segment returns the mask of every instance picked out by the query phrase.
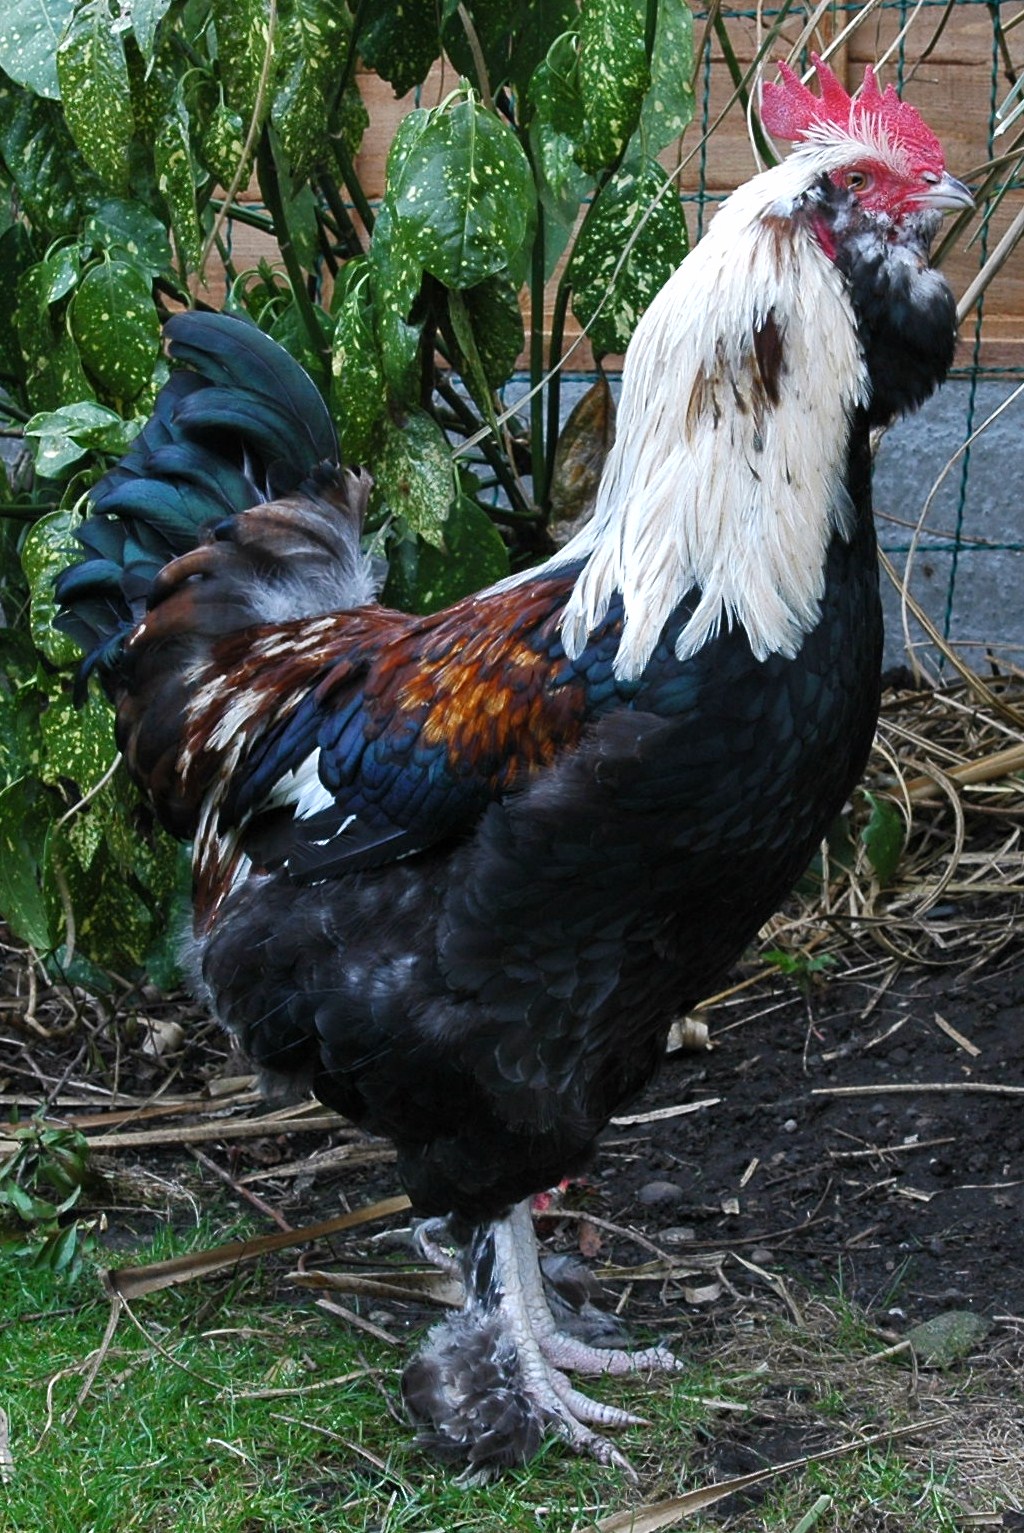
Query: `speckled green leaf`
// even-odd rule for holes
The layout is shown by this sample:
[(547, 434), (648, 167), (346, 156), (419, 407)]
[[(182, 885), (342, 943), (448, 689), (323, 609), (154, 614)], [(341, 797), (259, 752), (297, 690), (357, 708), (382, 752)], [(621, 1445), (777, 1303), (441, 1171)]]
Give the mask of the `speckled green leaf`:
[(481, 87), (474, 50), (468, 32), (463, 12), (467, 13), (483, 56), (486, 75), (493, 96), (502, 84), (511, 84), (522, 96), (535, 68), (557, 36), (577, 24), (577, 7), (574, 0), (471, 0), (464, 6), (457, 0), (443, 0), (443, 18), (442, 35), (446, 56), (459, 74)]
[[(240, 114), (247, 128), (252, 119), (259, 96), (259, 83), (270, 41), (268, 24), (269, 14), (266, 0), (212, 0), (211, 13), (216, 30), (218, 71), (227, 104)], [(264, 95), (260, 120), (264, 120), (271, 104), (269, 95)]]
[(465, 289), (509, 265), (521, 251), (528, 231), (533, 202), (533, 180), (528, 161), (512, 130), (474, 100), (463, 100), (431, 112), (404, 155), (396, 179), (389, 178), (388, 195), (406, 239), (424, 268), (450, 287)]
[(370, 257), (374, 271), (374, 324), (388, 386), (397, 404), (411, 403), (418, 395), (420, 378), (420, 346), (422, 323), (410, 322), (410, 313), (419, 294), (423, 279), (423, 270), (405, 238), (405, 231), (385, 201), (378, 213), (371, 242)]
[(438, 9), (436, 0), (369, 0), (361, 9), (362, 21), (358, 45), (365, 64), (392, 85), (396, 95), (401, 96), (422, 82), (441, 50), (438, 26)]
[(84, 207), (102, 192), (100, 180), (86, 164), (69, 133), (60, 106), (0, 81), (0, 156), (15, 179), (21, 205), (41, 242), (67, 235), (77, 236)]
[(70, 327), (87, 370), (113, 398), (131, 400), (149, 379), (160, 348), (160, 325), (152, 299), (149, 279), (134, 266), (115, 259), (96, 264), (81, 281), (70, 308)]
[(53, 410), (62, 408), (61, 402), (68, 399), (82, 403), (94, 400), (94, 387), (85, 373), (77, 346), (73, 338), (61, 323), (52, 348), (30, 381), (29, 394), (31, 404), (38, 410)]
[(222, 187), (227, 188), (234, 184), (237, 176), (239, 185), (245, 185), (251, 172), (252, 158), (250, 153), (243, 166), (243, 158), (245, 154), (246, 126), (240, 114), (222, 101), (211, 112), (202, 129), (198, 148), (202, 162)]
[(328, 152), (328, 106), (336, 81), (339, 62), (346, 52), (348, 28), (345, 11), (327, 0), (292, 0), (281, 9), (277, 54), (277, 80), (272, 107), (272, 119), (295, 175), (306, 176)]
[(478, 77), (477, 62), (461, 10), (468, 13), (474, 33), (474, 42), (482, 54), (488, 84), (493, 92), (509, 79), (514, 31), (520, 19), (520, 0), (471, 0), (460, 9), (460, 0), (444, 0), (441, 36), (445, 54), (457, 72), (480, 89), (484, 83)]
[(139, 966), (153, 938), (153, 913), (146, 900), (144, 889), (137, 876), (125, 877), (125, 871), (115, 863), (105, 841), (87, 840), (88, 830), (77, 817), (60, 828), (55, 823), (49, 830), (43, 854), (43, 892), (50, 928), (65, 943), (69, 938), (66, 906), (70, 906), (74, 923), (75, 949), (91, 961), (117, 973), (130, 972)]
[(81, 547), (73, 537), (73, 530), (81, 520), (68, 510), (58, 510), (45, 516), (35, 523), (28, 533), (22, 546), (21, 561), (31, 594), (30, 631), (34, 644), (50, 663), (57, 666), (71, 666), (80, 656), (79, 646), (68, 636), (56, 630), (52, 624), (57, 609), (53, 588), (57, 574), (81, 556)]
[(594, 179), (581, 168), (575, 155), (583, 130), (583, 106), (579, 88), (577, 40), (573, 33), (556, 38), (544, 60), (537, 66), (528, 88), (531, 109), (530, 140), (538, 192), (546, 215), (545, 250), (546, 276), (550, 276), (575, 224), (581, 203), (594, 189)]
[(77, 280), (82, 255), (81, 248), (76, 245), (65, 245), (52, 249), (43, 264), (46, 274), (45, 301), (51, 305), (58, 302), (70, 292)]
[(70, 467), (89, 452), (95, 451), (121, 457), (141, 427), (141, 420), (126, 421), (113, 411), (87, 398), (81, 398), (73, 404), (39, 412), (28, 421), (24, 429), (26, 438), (36, 441), (36, 471), (44, 477), (63, 478)]
[(501, 273), (463, 291), (461, 296), (466, 308), (486, 376), (491, 387), (496, 389), (507, 381), (514, 369), (525, 344), (523, 319), (516, 286)]
[(191, 151), (189, 115), (179, 91), (168, 109), (154, 143), (154, 159), (158, 187), (167, 204), (174, 236), (187, 265), (193, 266), (198, 262), (201, 251), (202, 237), (196, 203), (196, 183)]
[(693, 15), (686, 0), (658, 0), (656, 29), (650, 63), (651, 84), (643, 102), (640, 119), (640, 128), (646, 153), (653, 157), (683, 132), (692, 119), (695, 101), (692, 81), (693, 71)]
[(138, 203), (118, 198), (104, 198), (85, 222), (84, 238), (94, 249), (126, 254), (133, 266), (154, 276), (169, 273), (173, 256), (165, 226), (153, 213)]
[(336, 321), (332, 347), (331, 405), (338, 427), (343, 460), (352, 463), (366, 462), (370, 457), (375, 432), (386, 411), (387, 393), (383, 364), (373, 322), (372, 277), (369, 259), (359, 258), (348, 263), (344, 272), (345, 290), (335, 296)]
[(134, 129), (129, 80), (122, 37), (107, 0), (88, 0), (76, 10), (57, 50), (57, 69), (68, 128), (86, 160), (109, 185), (119, 190), (128, 189), (129, 149)]
[(467, 595), (488, 586), (508, 573), (508, 554), (500, 535), (484, 510), (464, 494), (454, 502), (442, 529), (443, 549), (416, 538), (404, 538), (393, 551), (389, 578), (382, 597), (387, 603), (408, 611), (425, 612), (437, 611)]
[(42, 766), (42, 752), (40, 736), (40, 714), (47, 701), (40, 689), (42, 667), (40, 658), (25, 631), (7, 627), (0, 629), (0, 789), (24, 775), (38, 776)]
[(147, 65), (152, 61), (159, 24), (171, 7), (171, 0), (132, 0), (130, 11), (132, 30), (140, 52)]
[(44, 750), (42, 776), (44, 781), (56, 783), (62, 778), (72, 781), (82, 793), (88, 792), (106, 775), (117, 753), (114, 731), (114, 712), (100, 692), (91, 692), (82, 707), (77, 707), (68, 691), (62, 691), (51, 697), (49, 706), (41, 716), (41, 733)]
[[(607, 183), (593, 205), (578, 238), (568, 272), (574, 288), (573, 309), (580, 322), (589, 326), (590, 341), (598, 353), (623, 352), (643, 311), (686, 254), (687, 244), (685, 221), (675, 189), (670, 186), (656, 202), (666, 177), (658, 163), (646, 160), (636, 169), (620, 171)], [(623, 253), (629, 240), (639, 230), (624, 260)]]
[(56, 57), (57, 45), (72, 14), (74, 0), (5, 0), (0, 9), (0, 69), (16, 83), (27, 87), (38, 95), (56, 99), (60, 96)]
[(20, 377), (24, 370), (24, 361), (18, 339), (15, 318), (20, 280), (33, 262), (31, 240), (23, 224), (17, 222), (0, 235), (0, 372), (10, 378)]
[(19, 345), (28, 365), (30, 372), (46, 364), (55, 341), (48, 299), (50, 276), (45, 262), (39, 262), (23, 270), (17, 282), (17, 302), (14, 318)]
[(17, 936), (39, 951), (49, 950), (55, 944), (57, 932), (51, 920), (41, 888), (41, 866), (47, 832), (53, 812), (52, 797), (34, 779), (26, 777), (14, 782), (0, 793), (0, 914)]
[(357, 79), (353, 79), (346, 87), (336, 108), (332, 130), (338, 133), (350, 157), (354, 157), (358, 152), (369, 124), (369, 114), (362, 96)]
[(449, 444), (434, 419), (421, 409), (414, 409), (398, 420), (385, 421), (373, 467), (376, 481), (374, 496), (378, 507), (382, 504), (426, 541), (440, 548), (444, 543), (444, 527), (457, 490)]
[(578, 155), (581, 166), (592, 174), (614, 165), (637, 126), (643, 99), (651, 81), (646, 48), (647, 0), (584, 0), (580, 17), (579, 81), (584, 108), (584, 124)]

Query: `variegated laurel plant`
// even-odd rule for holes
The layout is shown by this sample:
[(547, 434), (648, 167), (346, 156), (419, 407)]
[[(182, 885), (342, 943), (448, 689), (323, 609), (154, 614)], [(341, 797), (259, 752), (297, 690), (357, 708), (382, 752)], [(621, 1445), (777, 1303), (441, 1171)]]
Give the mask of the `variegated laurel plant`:
[[(570, 305), (597, 353), (622, 351), (644, 306), (687, 250), (681, 202), (656, 159), (692, 117), (693, 25), (685, 0), (267, 0), (0, 0), (0, 419), (4, 435), (0, 519), (0, 915), (58, 971), (95, 985), (105, 971), (167, 975), (172, 905), (183, 874), (178, 851), (147, 823), (117, 771), (109, 710), (98, 696), (75, 708), (73, 645), (52, 629), (52, 588), (89, 486), (124, 450), (146, 417), (167, 370), (159, 341), (165, 313), (208, 296), (205, 281), (222, 266), (228, 306), (248, 313), (304, 363), (330, 402), (346, 458), (370, 465), (377, 483), (368, 533), (391, 564), (385, 600), (422, 609), (442, 605), (545, 550), (553, 506), (571, 513), (577, 483), (586, 484), (587, 425), (559, 443), (558, 364)], [(360, 85), (365, 66), (403, 95), (419, 87), (442, 55), (453, 88), (437, 107), (409, 109), (390, 144), (384, 197), (373, 207), (355, 169), (369, 120)], [(273, 235), (281, 261), (237, 272), (228, 236), (242, 219)], [(502, 420), (508, 399), (523, 406)]]

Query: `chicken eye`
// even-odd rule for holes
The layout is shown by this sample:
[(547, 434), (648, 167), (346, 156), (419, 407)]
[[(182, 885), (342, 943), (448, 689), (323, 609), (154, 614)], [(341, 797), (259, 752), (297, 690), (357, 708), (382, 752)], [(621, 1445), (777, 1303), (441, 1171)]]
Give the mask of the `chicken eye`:
[(844, 177), (845, 188), (854, 193), (859, 193), (868, 189), (871, 184), (871, 177), (865, 172), (857, 170), (847, 171)]

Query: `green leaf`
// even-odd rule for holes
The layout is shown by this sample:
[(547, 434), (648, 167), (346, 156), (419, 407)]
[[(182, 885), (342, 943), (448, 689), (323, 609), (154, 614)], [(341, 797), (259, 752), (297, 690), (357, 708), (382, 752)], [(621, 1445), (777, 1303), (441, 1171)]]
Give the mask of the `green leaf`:
[[(21, 549), (21, 562), (29, 587), (31, 600), (29, 628), (33, 641), (46, 660), (58, 667), (73, 664), (81, 656), (77, 643), (53, 627), (56, 605), (53, 586), (57, 574), (81, 557), (82, 547), (72, 535), (80, 519), (68, 510), (58, 510), (39, 519), (28, 532)], [(92, 406), (79, 406), (83, 410), (99, 408)]]
[(579, 0), (523, 0), (521, 20), (517, 28), (511, 78), (524, 100), (533, 73), (547, 55), (558, 38), (567, 32), (575, 32), (579, 24)]
[(866, 789), (862, 789), (863, 793), (871, 811), (869, 819), (861, 831), (861, 840), (873, 871), (880, 885), (888, 885), (893, 879), (903, 850), (905, 834), (904, 820), (896, 804), (887, 799), (877, 797)]
[(488, 84), (493, 92), (509, 78), (513, 33), (520, 18), (518, 0), (474, 0), (460, 8), (459, 0), (444, 0), (441, 36), (445, 54), (459, 75), (473, 81), (478, 91), (483, 89), (484, 81), (479, 78), (476, 54), (468, 36), (462, 10), (468, 14), (474, 34), (474, 42), (481, 52)]
[(534, 193), (530, 165), (513, 131), (471, 98), (421, 115), (403, 146), (394, 180), (389, 160), (388, 198), (412, 251), (424, 268), (451, 288), (468, 288), (509, 265), (522, 250), (530, 225)]
[(15, 315), (18, 299), (19, 282), (32, 263), (33, 255), (31, 240), (23, 224), (19, 222), (6, 229), (0, 237), (0, 373), (16, 378), (24, 375), (24, 359), (18, 339)]
[(500, 273), (464, 291), (462, 297), (467, 309), (485, 372), (492, 388), (500, 388), (512, 375), (525, 344), (524, 324), (517, 287), (504, 275)]
[(154, 277), (171, 271), (172, 255), (166, 227), (154, 214), (138, 203), (111, 197), (102, 200), (85, 221), (84, 238), (94, 249), (127, 255), (132, 265)]
[(544, 60), (537, 66), (529, 86), (529, 102), (533, 112), (530, 127), (530, 140), (539, 194), (549, 221), (559, 229), (561, 238), (556, 242), (549, 239), (546, 260), (549, 274), (574, 225), (581, 203), (593, 191), (594, 179), (581, 169), (575, 155), (583, 132), (583, 104), (579, 81), (577, 38), (572, 33), (556, 38)]
[(245, 185), (251, 172), (252, 162), (251, 152), (243, 166), (247, 128), (240, 114), (222, 101), (214, 108), (202, 130), (200, 142), (200, 154), (203, 163), (223, 188), (231, 187), (238, 175), (239, 185)]
[(55, 785), (63, 778), (73, 781), (83, 794), (89, 792), (108, 772), (117, 754), (117, 747), (114, 736), (114, 713), (108, 702), (97, 692), (91, 692), (83, 706), (79, 708), (68, 691), (60, 691), (51, 696), (49, 706), (41, 716), (41, 734), (44, 750), (42, 779)]
[(61, 236), (78, 236), (84, 205), (102, 195), (101, 183), (84, 161), (70, 134), (58, 103), (41, 99), (0, 81), (0, 156), (14, 178), (23, 209), (41, 242)]
[(45, 477), (62, 478), (67, 468), (92, 450), (119, 455), (126, 450), (142, 425), (140, 421), (125, 421), (115, 412), (90, 400), (81, 400), (73, 404), (60, 406), (54, 410), (40, 412), (31, 418), (24, 428), (26, 437), (36, 440), (36, 471)]
[(172, 0), (132, 0), (130, 11), (132, 30), (141, 55), (147, 65), (153, 61), (157, 33), (160, 23), (171, 7)]
[(347, 263), (344, 271), (345, 291), (335, 293), (336, 322), (332, 347), (331, 408), (337, 422), (343, 459), (352, 463), (364, 463), (370, 458), (376, 429), (387, 409), (387, 394), (383, 363), (375, 332), (372, 296), (372, 272), (367, 258), (358, 258)]
[(394, 553), (384, 600), (407, 611), (424, 612), (436, 611), (493, 583), (508, 573), (508, 554), (500, 535), (485, 511), (462, 493), (453, 504), (441, 530), (444, 543), (443, 549), (418, 539), (404, 539)]
[(5, 629), (0, 634), (0, 764), (0, 788), (21, 777), (39, 775), (42, 762), (40, 714), (47, 700), (40, 688), (40, 661), (27, 635), (15, 629)]
[(57, 50), (57, 66), (66, 120), (72, 135), (86, 160), (108, 184), (119, 190), (128, 189), (129, 151), (134, 131), (129, 79), (123, 40), (107, 0), (90, 0), (76, 9)]
[(45, 301), (51, 305), (59, 301), (69, 293), (77, 281), (82, 255), (81, 247), (77, 245), (65, 245), (52, 250), (43, 263), (46, 274)]
[(651, 83), (643, 102), (640, 117), (640, 128), (645, 152), (652, 158), (682, 133), (692, 120), (695, 104), (692, 81), (694, 60), (693, 15), (686, 0), (658, 0), (656, 29), (650, 63)]
[(568, 270), (574, 290), (573, 311), (582, 324), (590, 326), (589, 335), (596, 353), (623, 352), (642, 313), (687, 253), (686, 223), (673, 185), (664, 190), (665, 174), (656, 161), (644, 161), (636, 168), (620, 170), (600, 191), (580, 232)]
[(42, 893), (41, 870), (46, 833), (52, 816), (53, 800), (50, 794), (31, 778), (22, 778), (0, 792), (0, 913), (16, 936), (38, 950), (46, 951), (53, 947), (56, 937)]
[(328, 133), (328, 103), (333, 93), (339, 58), (344, 56), (348, 28), (346, 16), (340, 7), (322, 0), (293, 0), (279, 12), (278, 83), (274, 96), (271, 116), (296, 177), (306, 177), (329, 152)]
[(439, 548), (444, 545), (444, 529), (456, 491), (455, 479), (450, 447), (439, 426), (424, 410), (414, 409), (398, 421), (387, 418), (374, 464), (375, 485), (374, 498), (378, 507), (383, 503), (395, 516), (400, 517), (411, 530)]
[(202, 236), (196, 204), (196, 184), (191, 149), (189, 114), (179, 88), (168, 109), (154, 143), (154, 160), (159, 191), (166, 201), (175, 238), (187, 264), (195, 267), (201, 254)]
[(40, 96), (57, 99), (60, 95), (56, 57), (57, 45), (72, 15), (75, 0), (5, 0), (0, 12), (0, 69), (18, 84), (26, 87)]
[(441, 50), (436, 0), (368, 0), (361, 10), (362, 24), (358, 39), (359, 52), (365, 64), (393, 86), (396, 95), (401, 96), (423, 81)]
[(584, 110), (583, 133), (577, 156), (582, 167), (593, 174), (614, 166), (638, 124), (642, 102), (651, 80), (646, 48), (647, 0), (586, 0), (580, 15), (579, 81)]
[(369, 124), (369, 115), (360, 90), (357, 79), (353, 79), (346, 87), (336, 109), (332, 130), (340, 135), (341, 140), (350, 157), (354, 158), (358, 152)]
[(109, 260), (92, 267), (80, 284), (70, 309), (70, 326), (86, 369), (112, 397), (126, 401), (133, 398), (150, 378), (160, 349), (160, 324), (152, 298), (149, 278), (136, 267), (123, 261)]
[[(227, 104), (241, 115), (247, 131), (259, 101), (259, 84), (270, 42), (267, 0), (212, 0), (211, 13), (216, 30), (218, 70)], [(260, 121), (265, 121), (271, 101), (267, 94), (263, 99)]]
[(386, 201), (376, 217), (369, 255), (374, 269), (374, 323), (388, 387), (399, 405), (410, 403), (419, 395), (421, 322), (410, 322), (410, 315), (423, 281), (423, 271), (406, 238), (404, 226), (395, 218)]

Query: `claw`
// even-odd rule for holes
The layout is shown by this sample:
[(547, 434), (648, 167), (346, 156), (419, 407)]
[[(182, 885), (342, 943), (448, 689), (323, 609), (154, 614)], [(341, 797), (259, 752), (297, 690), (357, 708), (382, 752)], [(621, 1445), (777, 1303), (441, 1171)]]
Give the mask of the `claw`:
[[(595, 1347), (558, 1329), (545, 1296), (529, 1207), (523, 1203), (504, 1219), (479, 1228), (462, 1256), (467, 1296), (465, 1308), (432, 1330), (420, 1352), (404, 1371), (403, 1390), (409, 1411), (420, 1427), (419, 1440), (445, 1457), (463, 1461), (473, 1475), (529, 1460), (547, 1432), (555, 1431), (576, 1453), (588, 1454), (636, 1483), (636, 1475), (628, 1459), (600, 1432), (647, 1424), (642, 1417), (596, 1400), (576, 1389), (562, 1370), (569, 1369), (599, 1375), (678, 1370), (683, 1366), (665, 1347), (636, 1350)], [(447, 1232), (439, 1221), (431, 1221), (416, 1232), (420, 1250), (432, 1260), (450, 1259), (442, 1243)]]
[(539, 1338), (540, 1347), (548, 1361), (556, 1367), (590, 1375), (602, 1375), (623, 1376), (631, 1373), (680, 1371), (686, 1366), (667, 1349), (658, 1346), (641, 1350), (607, 1349), (590, 1346), (557, 1330)]

